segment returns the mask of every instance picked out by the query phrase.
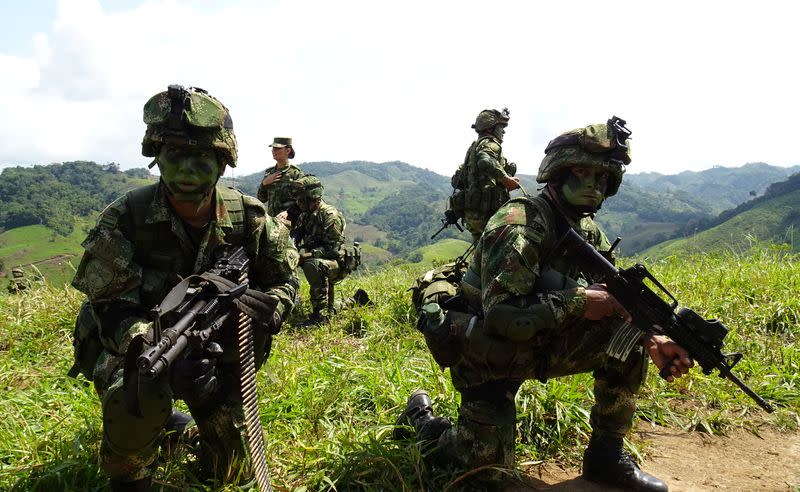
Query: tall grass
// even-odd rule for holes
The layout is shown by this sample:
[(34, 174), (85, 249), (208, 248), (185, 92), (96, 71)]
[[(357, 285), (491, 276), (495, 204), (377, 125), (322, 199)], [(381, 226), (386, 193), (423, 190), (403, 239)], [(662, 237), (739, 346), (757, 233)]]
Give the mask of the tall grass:
[[(260, 372), (261, 416), (266, 432), (268, 458), (276, 490), (453, 490), (468, 482), (464, 472), (430, 466), (416, 443), (391, 439), (395, 418), (413, 389), (426, 388), (432, 396), (437, 413), (454, 418), (459, 400), (446, 372), (441, 372), (427, 352), (422, 338), (414, 329), (415, 315), (406, 290), (421, 269), (405, 265), (344, 280), (337, 288), (338, 295), (346, 296), (362, 286), (376, 302), (374, 307), (344, 310), (329, 326), (311, 329), (294, 327), (294, 322), (308, 313), (308, 306), (302, 305), (275, 341), (268, 367)], [(800, 258), (763, 247), (742, 257), (729, 254), (668, 258), (648, 266), (684, 304), (709, 317), (720, 317), (731, 330), (726, 346), (746, 354), (736, 371), (750, 386), (779, 407), (774, 415), (767, 415), (727, 381), (695, 371), (671, 385), (659, 379), (652, 370), (641, 398), (637, 418), (669, 426), (722, 434), (735, 427), (797, 429), (800, 410), (800, 353), (796, 346), (800, 308)], [(101, 490), (107, 483), (96, 463), (101, 430), (99, 405), (92, 387), (64, 376), (71, 363), (71, 329), (82, 296), (73, 290), (42, 287), (20, 295), (0, 297), (0, 415), (0, 490)], [(588, 413), (592, 400), (592, 382), (590, 374), (542, 382), (525, 382), (518, 396), (517, 461), (531, 467), (545, 459), (574, 463), (589, 434)], [(160, 467), (155, 480), (169, 491), (192, 487), (202, 490), (216, 490), (194, 482), (180, 463), (170, 462)]]

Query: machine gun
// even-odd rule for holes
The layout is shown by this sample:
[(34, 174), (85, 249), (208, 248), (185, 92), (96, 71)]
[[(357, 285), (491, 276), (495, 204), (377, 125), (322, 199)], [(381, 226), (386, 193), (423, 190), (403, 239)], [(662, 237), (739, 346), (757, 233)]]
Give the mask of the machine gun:
[(445, 211), (444, 215), (441, 219), (442, 226), (439, 230), (430, 237), (430, 239), (433, 239), (443, 231), (450, 225), (455, 225), (460, 232), (463, 232), (464, 229), (458, 223), (459, 218), (453, 210), (449, 209)]
[[(158, 306), (150, 310), (153, 321), (153, 344), (136, 357), (136, 365), (141, 376), (154, 379), (166, 374), (175, 361), (188, 350), (202, 348), (215, 337), (216, 333), (231, 316), (233, 301), (245, 293), (248, 287), (247, 274), (249, 259), (242, 247), (236, 247), (225, 253), (209, 271), (239, 284), (226, 292), (221, 292), (211, 283), (198, 276), (189, 277), (175, 287)], [(162, 327), (162, 318), (168, 315), (178, 319), (166, 328)]]
[[(632, 316), (634, 326), (644, 332), (654, 332), (667, 336), (687, 351), (692, 359), (699, 364), (704, 374), (709, 375), (714, 370), (719, 370), (719, 376), (730, 380), (767, 412), (772, 413), (774, 408), (731, 372), (733, 368), (741, 359), (742, 353), (722, 353), (723, 341), (729, 330), (723, 323), (716, 319), (705, 320), (693, 310), (685, 307), (678, 308), (678, 301), (641, 263), (625, 269), (618, 269), (570, 227), (560, 241), (556, 249), (563, 252), (581, 265), (585, 273), (589, 274), (595, 282), (605, 282), (608, 290)], [(646, 284), (645, 279), (657, 287), (671, 302), (667, 302)], [(671, 370), (667, 367), (660, 370), (660, 376), (666, 379)], [(619, 237), (612, 247), (618, 244)]]
[[(174, 287), (158, 306), (151, 310), (153, 321), (153, 331), (152, 344), (147, 343), (140, 337), (134, 339), (127, 352), (125, 365), (126, 405), (134, 415), (139, 414), (139, 404), (136, 394), (136, 388), (140, 377), (150, 381), (167, 376), (173, 364), (191, 350), (202, 349), (219, 337), (219, 332), (230, 318), (230, 325), (237, 327), (239, 373), (246, 440), (257, 484), (262, 491), (272, 491), (265, 454), (264, 435), (259, 416), (256, 383), (254, 337), (250, 317), (235, 308), (234, 302), (247, 291), (249, 285), (247, 277), (250, 261), (243, 247), (239, 246), (228, 249), (207, 272), (225, 278), (237, 285), (222, 293), (216, 285), (199, 275), (192, 275)], [(164, 328), (162, 317), (174, 322)]]

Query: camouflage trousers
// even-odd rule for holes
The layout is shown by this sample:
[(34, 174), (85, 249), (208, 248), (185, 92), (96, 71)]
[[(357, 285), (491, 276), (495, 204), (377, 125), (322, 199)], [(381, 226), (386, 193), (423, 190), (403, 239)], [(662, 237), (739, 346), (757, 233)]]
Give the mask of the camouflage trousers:
[[(103, 402), (103, 437), (100, 448), (99, 464), (109, 478), (125, 482), (133, 481), (152, 475), (168, 437), (164, 428), (165, 418), (153, 418), (145, 414), (142, 419), (128, 415), (120, 415), (119, 404), (113, 405), (109, 400), (122, 398), (123, 376), (122, 357), (111, 356), (105, 351), (97, 364), (95, 372), (95, 387)], [(199, 442), (189, 443), (177, 452), (191, 452), (197, 456), (198, 475), (202, 478), (230, 482), (239, 477), (247, 478), (252, 474), (245, 442), (243, 409), (236, 379), (225, 375), (236, 374), (236, 369), (224, 363), (218, 366), (218, 375), (222, 380), (223, 392), (213, 404), (199, 408), (189, 405), (189, 410), (199, 430)], [(123, 421), (132, 428), (130, 439), (120, 438), (120, 431), (112, 432), (111, 427), (116, 421)], [(139, 402), (142, 409), (151, 403), (145, 400)], [(167, 395), (172, 395), (167, 385), (163, 390)], [(166, 407), (171, 408), (171, 398)]]
[(325, 259), (313, 258), (303, 262), (301, 266), (310, 288), (310, 301), (314, 312), (328, 316), (332, 314), (332, 290), (335, 283), (341, 280), (338, 261)]
[(472, 236), (473, 242), (478, 240), (482, 234), (486, 226), (488, 221), (492, 214), (487, 215), (483, 212), (471, 211), (465, 211), (463, 220), (465, 226)]
[(538, 347), (532, 348), (532, 357), (521, 357), (519, 352), (513, 354), (507, 367), (498, 378), (485, 370), (490, 364), (479, 367), (461, 362), (451, 368), (451, 376), (462, 397), (457, 426), (445, 431), (438, 440), (435, 455), (439, 459), (468, 469), (491, 464), (510, 466), (514, 464), (516, 418), (515, 395), (522, 382), (527, 379), (545, 379), (593, 371), (595, 402), (591, 410), (590, 421), (595, 437), (622, 438), (630, 430), (636, 406), (636, 396), (646, 376), (647, 358), (641, 346), (634, 349), (624, 363), (605, 354), (605, 346), (620, 323), (611, 321), (591, 322), (582, 321), (574, 324)]

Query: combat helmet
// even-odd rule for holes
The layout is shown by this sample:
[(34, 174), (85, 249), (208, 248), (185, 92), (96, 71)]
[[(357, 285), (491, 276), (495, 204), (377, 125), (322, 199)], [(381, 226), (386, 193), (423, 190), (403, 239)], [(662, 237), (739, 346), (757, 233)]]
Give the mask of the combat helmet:
[(621, 183), (625, 168), (631, 161), (631, 154), (629, 138), (632, 132), (626, 128), (626, 121), (614, 116), (604, 124), (595, 124), (565, 132), (549, 142), (545, 150), (545, 156), (538, 171), (537, 182), (546, 183), (560, 179), (564, 172), (574, 166), (586, 166), (609, 172), (610, 178), (605, 197), (609, 197), (616, 194)]
[(510, 118), (510, 113), (507, 107), (502, 109), (504, 110), (500, 111), (493, 109), (486, 109), (480, 112), (476, 118), (476, 120), (472, 127), (478, 133), (494, 128), (497, 124), (507, 126)]
[[(235, 167), (237, 159), (237, 143), (229, 110), (218, 100), (201, 88), (187, 87), (172, 84), (166, 91), (157, 94), (148, 100), (143, 109), (143, 119), (147, 127), (142, 143), (142, 154), (147, 157), (155, 157), (163, 143), (185, 146), (209, 147), (218, 151), (227, 166)], [(154, 160), (149, 167), (156, 165)]]
[(317, 199), (322, 197), (324, 188), (319, 178), (314, 175), (306, 175), (301, 178), (293, 182), (295, 189), (296, 197), (298, 198)]

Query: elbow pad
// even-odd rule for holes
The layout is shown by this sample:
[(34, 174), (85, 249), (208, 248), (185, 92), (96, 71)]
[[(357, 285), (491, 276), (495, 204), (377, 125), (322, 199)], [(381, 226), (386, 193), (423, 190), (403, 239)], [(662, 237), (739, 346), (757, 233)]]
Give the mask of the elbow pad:
[(555, 318), (552, 311), (548, 305), (537, 303), (524, 308), (520, 308), (505, 304), (499, 304), (493, 307), (486, 315), (485, 324), (491, 331), (514, 341), (524, 342), (529, 340), (543, 332), (554, 329), (556, 325)]

